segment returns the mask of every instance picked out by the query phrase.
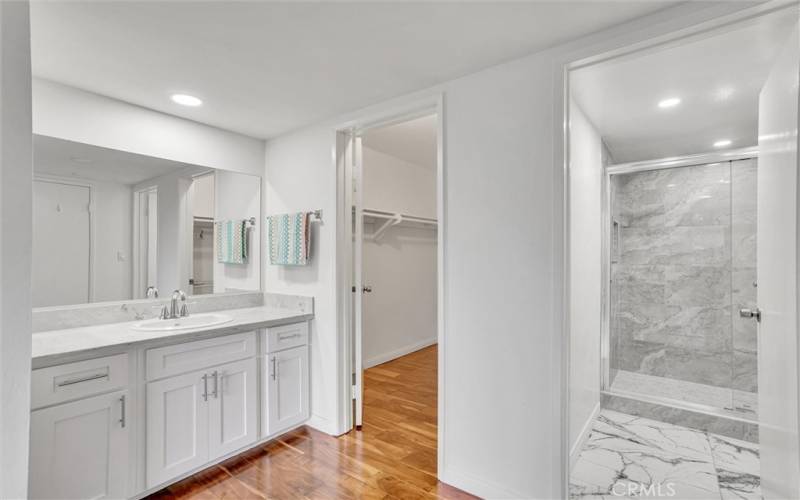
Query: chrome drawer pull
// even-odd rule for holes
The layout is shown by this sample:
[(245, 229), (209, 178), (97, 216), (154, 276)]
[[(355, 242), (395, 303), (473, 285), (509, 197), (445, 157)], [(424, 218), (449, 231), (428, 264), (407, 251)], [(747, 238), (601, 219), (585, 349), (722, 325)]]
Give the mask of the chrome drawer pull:
[(126, 428), (126, 396), (124, 395), (120, 397), (121, 409), (121, 417), (119, 421), (120, 423), (122, 428)]
[(276, 357), (273, 356), (271, 360), (271, 378), (275, 381), (277, 376), (276, 363)]
[(279, 335), (279, 340), (281, 341), (286, 340), (292, 338), (299, 337), (302, 335), (299, 333), (293, 333), (295, 334), (285, 335)]
[(218, 399), (218, 390), (219, 380), (220, 374), (216, 371), (215, 370), (212, 374), (213, 380), (214, 378), (214, 383), (213, 394), (214, 398)]
[(102, 379), (106, 379), (110, 376), (107, 374), (95, 374), (88, 376), (79, 378), (71, 379), (57, 383), (57, 387), (62, 387), (90, 381)]
[(208, 401), (208, 375), (204, 374), (202, 377), (203, 382), (204, 386), (204, 390), (203, 397), (204, 401)]

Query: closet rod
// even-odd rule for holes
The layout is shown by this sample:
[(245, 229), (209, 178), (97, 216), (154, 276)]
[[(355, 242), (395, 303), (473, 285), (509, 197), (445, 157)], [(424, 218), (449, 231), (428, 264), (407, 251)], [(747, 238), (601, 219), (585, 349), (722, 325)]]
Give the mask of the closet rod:
[(369, 209), (364, 209), (362, 212), (364, 216), (387, 219), (395, 219), (399, 216), (404, 221), (434, 224), (438, 224), (437, 219), (396, 213), (387, 212)]

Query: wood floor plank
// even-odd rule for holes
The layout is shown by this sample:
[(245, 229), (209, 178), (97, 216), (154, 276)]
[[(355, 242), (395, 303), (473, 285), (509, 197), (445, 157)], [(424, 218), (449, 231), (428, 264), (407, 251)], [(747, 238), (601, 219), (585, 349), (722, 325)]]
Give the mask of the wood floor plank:
[(364, 420), (362, 429), (335, 438), (309, 427), (301, 427), (255, 449), (245, 452), (153, 494), (150, 499), (232, 500), (239, 499), (288, 500), (297, 499), (320, 500), (336, 499), (401, 500), (427, 500), (431, 499), (472, 500), (476, 497), (437, 481), (437, 346), (432, 346), (366, 370), (364, 378)]

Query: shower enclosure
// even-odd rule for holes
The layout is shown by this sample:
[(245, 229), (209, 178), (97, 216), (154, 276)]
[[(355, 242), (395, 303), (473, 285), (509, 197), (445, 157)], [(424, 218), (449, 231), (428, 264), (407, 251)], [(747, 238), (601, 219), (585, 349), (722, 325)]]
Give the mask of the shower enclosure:
[(603, 349), (605, 392), (657, 403), (754, 420), (757, 414), (757, 322), (739, 316), (739, 309), (756, 307), (756, 158), (752, 152), (738, 152), (714, 157), (723, 161), (711, 161), (701, 157), (607, 167), (605, 265), (606, 278)]

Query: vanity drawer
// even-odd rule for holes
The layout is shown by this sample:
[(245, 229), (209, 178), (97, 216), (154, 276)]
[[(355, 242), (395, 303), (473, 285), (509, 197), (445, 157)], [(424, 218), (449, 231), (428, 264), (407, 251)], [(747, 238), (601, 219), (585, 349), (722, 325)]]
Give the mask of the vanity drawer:
[(257, 353), (256, 344), (256, 332), (247, 332), (237, 334), (227, 335), (151, 349), (146, 352), (146, 380), (152, 380), (188, 372), (250, 357), (254, 357)]
[(302, 322), (276, 327), (268, 328), (263, 332), (262, 343), (262, 353), (271, 353), (294, 347), (308, 344), (309, 329), (308, 322)]
[(35, 409), (71, 400), (78, 399), (122, 388), (128, 385), (128, 353), (32, 370), (31, 389), (31, 408)]

